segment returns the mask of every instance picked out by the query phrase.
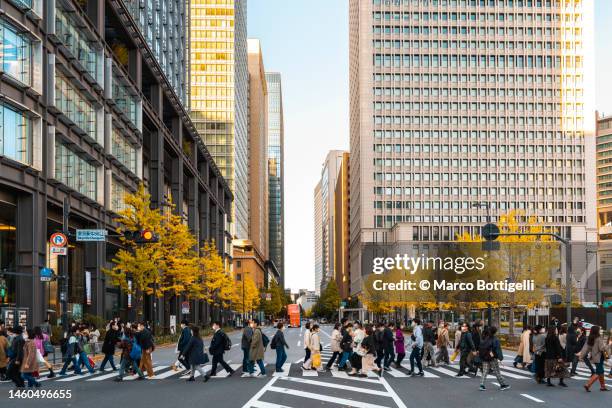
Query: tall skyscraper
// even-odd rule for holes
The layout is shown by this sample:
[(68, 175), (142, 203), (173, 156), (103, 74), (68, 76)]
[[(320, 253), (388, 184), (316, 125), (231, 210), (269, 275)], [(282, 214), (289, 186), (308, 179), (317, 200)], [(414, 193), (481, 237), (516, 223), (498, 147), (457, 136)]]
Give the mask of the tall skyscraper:
[(313, 235), (314, 239), (315, 271), (315, 280), (314, 285), (316, 294), (320, 296), (321, 290), (320, 292), (321, 283), (323, 276), (323, 257), (322, 234), (322, 225), (323, 227), (322, 212), (321, 187), (321, 181), (319, 181), (316, 186), (313, 193), (314, 215), (314, 228)]
[(575, 241), (594, 241), (596, 232), (594, 140), (593, 71), (593, 1), (578, 1), (349, 0), (350, 54), (350, 113), (351, 259), (352, 291), (360, 291), (360, 245), (387, 240), (391, 227), (401, 228), (414, 241), (450, 241), (463, 232), (478, 233), (487, 220), (487, 210), (495, 222), (501, 214), (515, 209), (523, 211)]
[(596, 288), (599, 295), (597, 300), (601, 303), (608, 301), (612, 301), (612, 182), (612, 167), (611, 163), (612, 151), (612, 116), (599, 116), (597, 124), (597, 154), (596, 159), (597, 163), (597, 201), (598, 221), (599, 243), (597, 253), (598, 275), (596, 278), (597, 283)]
[[(321, 227), (319, 231), (315, 228), (315, 245), (319, 239), (321, 243), (321, 274), (320, 278), (316, 278), (316, 284), (315, 291), (322, 291), (327, 285), (327, 283), (335, 277), (334, 270), (335, 265), (334, 256), (334, 233), (335, 227), (334, 223), (335, 213), (335, 192), (338, 175), (342, 165), (343, 155), (344, 152), (339, 150), (332, 150), (327, 155), (322, 167), (320, 183), (319, 196), (320, 203), (315, 202), (315, 217), (320, 207)], [(315, 190), (315, 201), (317, 200), (317, 190)], [(320, 233), (320, 237), (316, 236)]]
[(240, 238), (248, 238), (248, 80), (246, 24), (246, 0), (191, 0), (190, 5), (190, 102), (191, 116), (199, 133), (203, 136), (205, 142), (219, 168), (231, 187), (234, 197), (232, 213), (235, 227), (232, 233)]
[(255, 248), (260, 254), (264, 261), (268, 261), (268, 147), (267, 143), (268, 117), (268, 93), (264, 68), (262, 50), (259, 40), (249, 38), (248, 46), (249, 94), (249, 200), (249, 238), (253, 243)]
[(344, 299), (350, 295), (350, 275), (349, 252), (349, 211), (350, 205), (349, 190), (349, 153), (345, 151), (342, 155), (342, 160), (334, 190), (334, 236), (333, 240), (334, 244), (334, 278), (341, 298)]
[(280, 276), (280, 284), (284, 289), (284, 131), (281, 74), (277, 72), (265, 72), (268, 91), (268, 159), (269, 221), (269, 258), (275, 264)]

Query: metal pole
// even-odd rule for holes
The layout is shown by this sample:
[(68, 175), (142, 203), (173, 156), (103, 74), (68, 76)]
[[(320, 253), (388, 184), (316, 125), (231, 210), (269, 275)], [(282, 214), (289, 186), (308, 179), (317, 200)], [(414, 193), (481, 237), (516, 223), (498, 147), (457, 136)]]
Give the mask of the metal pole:
[[(60, 296), (60, 301), (62, 309), (62, 325), (64, 332), (67, 332), (69, 327), (68, 320), (68, 299), (69, 279), (69, 275), (68, 271), (69, 265), (68, 253), (63, 256), (62, 281)], [(69, 229), (70, 199), (70, 194), (64, 197), (63, 206), (63, 233), (68, 237)], [(69, 250), (69, 245), (67, 242), (67, 253)]]
[(565, 243), (566, 272), (566, 320), (569, 326), (572, 320), (571, 299), (571, 266), (570, 247), (569, 243)]

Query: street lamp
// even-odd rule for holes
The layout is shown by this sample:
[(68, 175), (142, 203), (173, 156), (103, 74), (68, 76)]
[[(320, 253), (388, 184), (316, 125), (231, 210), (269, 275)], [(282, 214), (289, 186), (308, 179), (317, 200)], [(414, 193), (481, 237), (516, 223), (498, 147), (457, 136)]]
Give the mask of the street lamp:
[[(487, 224), (491, 223), (490, 207), (491, 207), (489, 202), (473, 202), (471, 205), (472, 208), (482, 208), (482, 207), (486, 208), (486, 220)], [(492, 315), (491, 296), (491, 292), (489, 289), (488, 293), (487, 312), (487, 324), (490, 328), (492, 325)], [(490, 280), (490, 272), (487, 267), (488, 276), (488, 280)]]

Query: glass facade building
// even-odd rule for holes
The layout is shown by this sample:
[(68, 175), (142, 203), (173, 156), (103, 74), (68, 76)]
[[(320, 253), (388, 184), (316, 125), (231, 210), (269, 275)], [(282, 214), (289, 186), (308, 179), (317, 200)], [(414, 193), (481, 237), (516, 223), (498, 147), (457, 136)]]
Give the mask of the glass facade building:
[(358, 268), (358, 247), (362, 242), (375, 241), (396, 225), (409, 226), (414, 241), (452, 240), (463, 232), (478, 233), (486, 221), (489, 210), (493, 221), (508, 211), (516, 210), (535, 217), (564, 236), (582, 240), (594, 240), (596, 216), (592, 210), (595, 200), (593, 156), (594, 152), (593, 57), (593, 2), (577, 0), (522, 1), (414, 0), (350, 0), (350, 55), (351, 149), (350, 153), (351, 217), (351, 259)]
[(228, 182), (234, 194), (233, 217), (235, 226), (232, 234), (244, 239), (248, 237), (248, 66), (246, 27), (246, 0), (192, 0), (190, 4), (190, 69), (191, 73), (190, 96), (190, 104), (191, 116), (199, 133), (201, 134), (217, 165)]
[(265, 77), (267, 82), (268, 98), (268, 165), (269, 182), (268, 189), (269, 197), (268, 201), (269, 211), (269, 259), (275, 264), (280, 276), (281, 282), (280, 286), (284, 288), (284, 133), (281, 74), (277, 72), (266, 72)]

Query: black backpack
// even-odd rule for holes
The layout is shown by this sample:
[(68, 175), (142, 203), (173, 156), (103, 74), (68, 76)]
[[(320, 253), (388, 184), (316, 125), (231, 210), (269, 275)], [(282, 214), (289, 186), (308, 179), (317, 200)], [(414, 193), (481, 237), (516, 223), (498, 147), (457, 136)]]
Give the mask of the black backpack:
[(482, 361), (492, 361), (495, 357), (494, 344), (493, 339), (489, 337), (481, 342), (479, 348), (479, 356)]
[(278, 337), (276, 334), (275, 337), (274, 335), (270, 344), (271, 349), (276, 349), (278, 338)]
[(262, 342), (264, 349), (267, 348), (268, 345), (270, 341), (268, 337), (260, 330), (262, 339)]
[(224, 350), (228, 351), (231, 350), (232, 346), (231, 340), (227, 334), (223, 333), (224, 337)]

